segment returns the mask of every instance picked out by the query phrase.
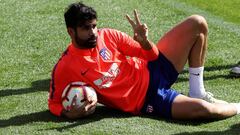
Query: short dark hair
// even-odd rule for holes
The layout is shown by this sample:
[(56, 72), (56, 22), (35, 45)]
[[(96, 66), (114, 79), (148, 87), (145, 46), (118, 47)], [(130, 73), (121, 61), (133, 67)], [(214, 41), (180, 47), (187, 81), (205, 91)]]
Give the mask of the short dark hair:
[(95, 10), (91, 7), (85, 5), (81, 2), (75, 2), (77, 3), (73, 3), (69, 5), (64, 14), (65, 21), (67, 29), (68, 28), (77, 28), (75, 27), (80, 26), (82, 25), (87, 21), (95, 19), (97, 19), (97, 14)]

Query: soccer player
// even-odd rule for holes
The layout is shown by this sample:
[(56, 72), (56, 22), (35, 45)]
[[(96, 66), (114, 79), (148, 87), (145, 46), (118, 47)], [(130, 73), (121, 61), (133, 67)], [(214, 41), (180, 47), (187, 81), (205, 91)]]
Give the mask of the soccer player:
[[(52, 113), (58, 116), (65, 116), (72, 119), (77, 118), (84, 117), (90, 114), (89, 111), (96, 106), (97, 101), (88, 97), (87, 102), (83, 107), (77, 108), (74, 104), (69, 112), (62, 108), (61, 97), (63, 91), (66, 86), (74, 82), (84, 82), (90, 85), (96, 90), (98, 97), (98, 102), (113, 108), (136, 115), (144, 114), (155, 115), (168, 118), (177, 119), (219, 118), (226, 118), (240, 113), (240, 105), (236, 103), (228, 103), (224, 101), (215, 99), (211, 93), (205, 91), (203, 80), (204, 61), (207, 48), (207, 38), (208, 28), (206, 20), (202, 16), (196, 15), (192, 15), (181, 22), (164, 35), (156, 45), (148, 39), (148, 28), (146, 24), (142, 23), (136, 10), (134, 10), (134, 20), (128, 14), (126, 17), (133, 29), (134, 33), (133, 38), (124, 33), (114, 29), (105, 28), (97, 29), (97, 15), (94, 9), (81, 3), (72, 3), (66, 10), (64, 15), (68, 33), (71, 38), (71, 42), (53, 69), (52, 74), (51, 85), (48, 102), (49, 108)], [(176, 80), (188, 60), (189, 67), (189, 84), (190, 86), (189, 97), (180, 94), (170, 87)]]

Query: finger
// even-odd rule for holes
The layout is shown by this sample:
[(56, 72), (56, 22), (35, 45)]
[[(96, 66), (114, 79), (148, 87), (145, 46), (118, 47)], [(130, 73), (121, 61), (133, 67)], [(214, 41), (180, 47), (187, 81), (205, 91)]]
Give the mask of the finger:
[(139, 16), (136, 9), (134, 11), (135, 21), (136, 19), (136, 24), (141, 25), (141, 23), (139, 17)]
[(87, 102), (85, 102), (80, 106), (76, 104), (72, 104), (71, 106), (71, 110), (79, 111), (84, 110), (85, 110), (85, 106), (89, 103)]
[(128, 21), (131, 25), (133, 28), (134, 28), (136, 24), (135, 23), (129, 16), (130, 15), (126, 15), (126, 17)]
[(142, 25), (144, 29), (148, 29), (147, 25), (145, 23)]
[(86, 106), (90, 103), (86, 102), (81, 106), (81, 109), (85, 110)]
[(94, 98), (94, 96), (88, 93), (87, 93), (86, 97), (86, 101), (89, 103), (93, 102)]
[(85, 98), (87, 102), (90, 102), (91, 100), (90, 96), (88, 95), (90, 94), (86, 92), (86, 97)]
[(97, 100), (94, 100), (92, 97), (88, 103), (85, 108), (87, 109), (85, 110), (87, 110), (93, 107), (94, 106), (96, 106), (97, 102)]
[(97, 104), (97, 100), (92, 100), (92, 103), (90, 104), (95, 105)]
[(95, 105), (89, 104), (88, 103), (85, 107), (85, 111), (87, 111)]
[(87, 103), (85, 107), (85, 111), (88, 111), (90, 107), (88, 106), (90, 106), (92, 101), (91, 100), (90, 96), (87, 96), (87, 100), (86, 103)]
[(91, 106), (96, 106), (97, 104), (97, 99), (96, 99), (92, 97), (91, 98), (89, 104)]
[(86, 115), (89, 115), (94, 113), (96, 108), (96, 105), (94, 106), (89, 107), (87, 113), (86, 111)]

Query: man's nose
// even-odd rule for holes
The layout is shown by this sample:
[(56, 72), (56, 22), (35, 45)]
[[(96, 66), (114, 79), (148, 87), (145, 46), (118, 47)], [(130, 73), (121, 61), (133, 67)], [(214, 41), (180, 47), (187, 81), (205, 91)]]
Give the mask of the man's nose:
[(91, 36), (95, 34), (94, 28), (91, 28), (89, 31), (89, 35)]

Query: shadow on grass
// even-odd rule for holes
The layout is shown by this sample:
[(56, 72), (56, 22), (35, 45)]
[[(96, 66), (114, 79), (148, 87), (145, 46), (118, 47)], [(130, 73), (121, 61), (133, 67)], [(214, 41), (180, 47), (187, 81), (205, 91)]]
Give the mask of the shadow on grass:
[[(36, 122), (41, 122), (46, 123), (50, 122), (57, 123), (68, 123), (60, 127), (56, 127), (44, 129), (41, 130), (56, 130), (61, 132), (64, 130), (73, 128), (79, 126), (83, 125), (103, 119), (110, 118), (112, 119), (125, 118), (140, 117), (138, 116), (134, 116), (130, 114), (106, 107), (102, 105), (98, 105), (94, 114), (89, 117), (84, 118), (75, 120), (71, 120), (66, 118), (61, 117), (57, 117), (53, 115), (47, 110), (44, 111), (27, 114), (17, 116), (7, 119), (0, 119), (0, 129), (3, 128), (11, 126), (22, 126), (28, 124), (30, 124)], [(169, 120), (162, 118), (154, 116), (148, 116), (142, 115), (141, 118), (150, 119), (156, 119), (154, 120), (164, 121), (168, 123), (172, 123), (180, 125), (193, 125), (193, 126), (205, 124), (210, 123), (216, 121), (216, 120), (207, 121), (205, 120), (184, 121), (176, 120)], [(239, 128), (233, 128), (232, 130), (237, 131), (235, 130), (239, 130)], [(229, 133), (233, 132), (233, 131), (229, 131)], [(186, 133), (189, 134), (193, 134), (191, 133)], [(222, 132), (218, 132), (216, 133), (220, 133)], [(204, 134), (205, 132), (201, 133)], [(183, 134), (178, 134), (181, 135)]]
[[(233, 65), (220, 65), (212, 67), (204, 67), (204, 71), (206, 72), (210, 72), (215, 71), (228, 69), (230, 71), (231, 68), (237, 65), (235, 64), (231, 64)], [(231, 75), (228, 73), (226, 74), (218, 74), (207, 77), (205, 75), (204, 80), (204, 81), (217, 79), (219, 78), (232, 79), (236, 79), (236, 77)], [(180, 76), (177, 80), (177, 82), (182, 82), (187, 81), (190, 79), (188, 78), (182, 77)], [(180, 74), (188, 74), (188, 72), (189, 71), (185, 70)]]
[(10, 96), (14, 95), (18, 95), (30, 93), (41, 91), (49, 91), (50, 79), (46, 79), (44, 80), (40, 80), (32, 82), (32, 86), (29, 88), (14, 89), (10, 89), (0, 90), (0, 97)]
[(98, 105), (94, 114), (89, 117), (84, 118), (75, 120), (71, 120), (63, 117), (58, 117), (53, 115), (47, 110), (44, 111), (27, 114), (17, 116), (7, 119), (0, 119), (0, 129), (5, 127), (12, 126), (21, 126), (27, 124), (29, 124), (35, 122), (48, 122), (59, 123), (63, 122), (64, 123), (66, 122), (71, 123), (66, 126), (52, 129), (56, 129), (60, 131), (77, 126), (82, 125), (96, 121), (98, 121), (105, 118), (124, 118), (133, 117), (133, 116), (127, 113), (122, 112), (117, 110), (111, 109), (102, 105)]
[(240, 124), (234, 124), (236, 125), (232, 125), (229, 129), (222, 131), (206, 131), (190, 132), (186, 132), (175, 134), (173, 135), (239, 135), (240, 133)]

